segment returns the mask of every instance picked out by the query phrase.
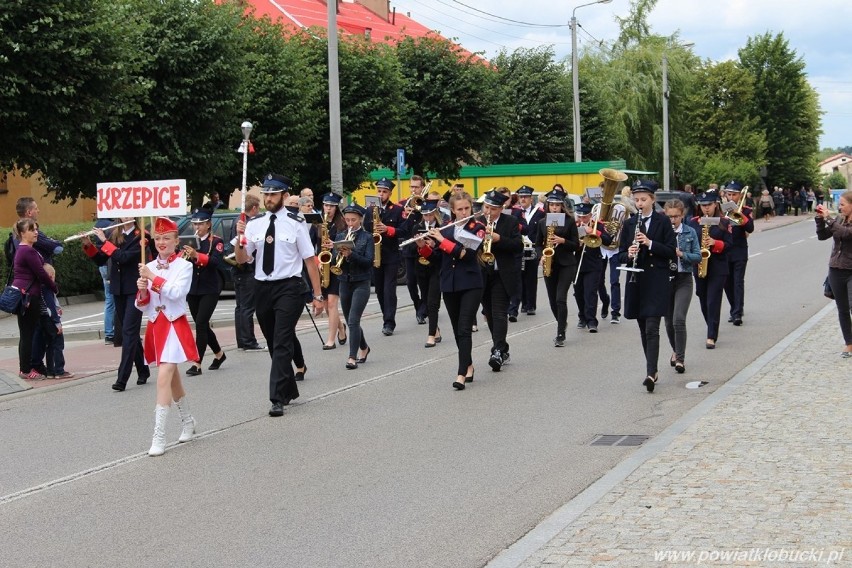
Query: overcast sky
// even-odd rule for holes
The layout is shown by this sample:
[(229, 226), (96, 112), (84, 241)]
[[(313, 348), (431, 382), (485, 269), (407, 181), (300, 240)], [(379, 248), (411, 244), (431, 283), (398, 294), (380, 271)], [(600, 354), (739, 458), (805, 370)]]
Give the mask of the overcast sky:
[[(852, 2), (839, 0), (659, 0), (649, 19), (653, 34), (670, 35), (677, 32), (684, 43), (694, 42), (693, 51), (700, 57), (718, 61), (737, 58), (737, 50), (744, 46), (748, 37), (764, 33), (783, 33), (790, 46), (805, 62), (808, 79), (819, 95), (823, 128), (819, 147), (852, 146), (852, 47), (846, 33), (852, 18)], [(449, 38), (456, 38), (468, 51), (484, 51), (490, 58), (503, 49), (530, 48), (548, 44), (553, 44), (558, 59), (571, 56), (570, 18), (575, 7), (594, 1), (556, 2), (549, 0), (391, 0), (391, 6)], [(611, 42), (619, 35), (615, 16), (626, 17), (629, 12), (630, 0), (613, 0), (608, 4), (587, 5), (575, 11), (579, 25), (577, 46), (581, 49), (595, 42)], [(560, 25), (552, 28), (522, 26), (505, 21), (500, 18), (536, 24)]]

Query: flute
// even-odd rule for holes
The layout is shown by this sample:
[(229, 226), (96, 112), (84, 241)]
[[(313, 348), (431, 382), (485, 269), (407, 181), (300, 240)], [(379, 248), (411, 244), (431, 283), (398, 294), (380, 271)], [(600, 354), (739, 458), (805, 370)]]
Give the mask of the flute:
[[(480, 213), (476, 213), (462, 219), (453, 222), (439, 229), (441, 231), (451, 227), (456, 227), (460, 226), (467, 221), (472, 218), (476, 217), (480, 215)], [(423, 234), (410, 238), (400, 243), (399, 246), (401, 248), (407, 245), (429, 236), (428, 232)]]
[[(70, 236), (64, 239), (64, 242), (67, 242), (79, 239), (96, 234), (96, 229), (95, 229), (79, 234)], [(123, 226), (132, 223), (136, 222), (135, 218), (127, 221), (111, 225), (100, 230), (105, 231), (111, 229)]]

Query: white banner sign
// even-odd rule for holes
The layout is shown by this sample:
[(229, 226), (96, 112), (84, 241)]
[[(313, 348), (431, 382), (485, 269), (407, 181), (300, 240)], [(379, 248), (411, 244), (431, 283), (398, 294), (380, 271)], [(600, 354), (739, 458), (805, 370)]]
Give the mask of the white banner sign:
[(110, 182), (97, 184), (96, 202), (98, 218), (137, 217), (180, 215), (186, 215), (186, 179), (177, 180), (142, 181), (132, 182)]

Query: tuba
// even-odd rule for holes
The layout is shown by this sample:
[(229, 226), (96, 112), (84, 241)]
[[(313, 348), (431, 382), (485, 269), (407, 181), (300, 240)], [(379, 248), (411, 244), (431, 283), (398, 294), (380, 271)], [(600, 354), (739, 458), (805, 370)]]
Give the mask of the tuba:
[(377, 231), (376, 226), (381, 223), (380, 213), (378, 205), (373, 207), (373, 229), (374, 255), (374, 259), (373, 266), (376, 268), (380, 268), (381, 264), (381, 251), (382, 235)]
[[(326, 288), (330, 285), (330, 266), (332, 255), (329, 250), (321, 250), (318, 256), (318, 258), (320, 265), (321, 287)], [(319, 237), (320, 247), (322, 247), (325, 242), (329, 240), (329, 235), (328, 224), (330, 220), (325, 216), (322, 221), (319, 228)]]
[(627, 179), (627, 175), (620, 171), (609, 168), (599, 169), (599, 173), (604, 179), (604, 184), (598, 219), (603, 222), (608, 234), (613, 236), (613, 240), (610, 245), (604, 246), (609, 250), (618, 250), (620, 245), (618, 241), (621, 231), (621, 227), (625, 219), (625, 211), (623, 207), (618, 210), (613, 210), (614, 197), (619, 186)]
[(708, 265), (711, 252), (708, 248), (705, 247), (703, 243), (709, 236), (709, 225), (702, 225), (701, 237), (702, 247), (700, 251), (701, 258), (698, 269), (698, 278), (706, 278), (708, 269)]
[(543, 275), (549, 277), (552, 272), (552, 267), (553, 257), (555, 253), (555, 246), (551, 245), (551, 242), (555, 235), (555, 231), (556, 223), (554, 222), (547, 226), (545, 242), (548, 245), (542, 250), (543, 266)]

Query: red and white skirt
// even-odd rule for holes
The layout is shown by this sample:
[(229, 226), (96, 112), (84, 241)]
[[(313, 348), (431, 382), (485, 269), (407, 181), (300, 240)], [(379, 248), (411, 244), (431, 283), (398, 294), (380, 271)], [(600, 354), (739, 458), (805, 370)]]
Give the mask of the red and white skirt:
[(200, 359), (190, 325), (185, 315), (173, 321), (160, 314), (153, 322), (149, 320), (146, 329), (144, 341), (144, 353), (147, 364), (176, 363), (182, 363), (188, 361), (199, 363)]

